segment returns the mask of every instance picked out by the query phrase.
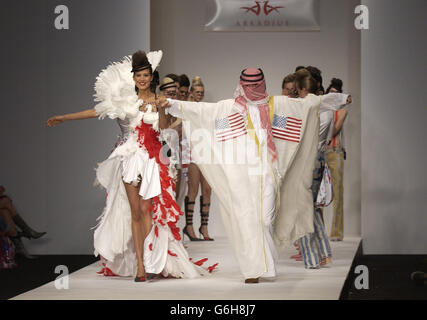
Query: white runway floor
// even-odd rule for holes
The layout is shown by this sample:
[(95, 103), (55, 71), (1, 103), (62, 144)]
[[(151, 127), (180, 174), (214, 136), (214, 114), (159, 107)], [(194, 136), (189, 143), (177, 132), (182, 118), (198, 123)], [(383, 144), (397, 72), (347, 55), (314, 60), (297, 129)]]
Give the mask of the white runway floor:
[(342, 242), (332, 242), (333, 263), (331, 267), (318, 270), (305, 270), (302, 262), (297, 262), (288, 258), (296, 252), (292, 247), (281, 253), (281, 258), (278, 267), (278, 275), (275, 281), (265, 281), (258, 284), (244, 284), (243, 280), (226, 238), (219, 238), (212, 242), (184, 242), (193, 260), (206, 257), (210, 260), (204, 266), (219, 262), (218, 269), (209, 276), (198, 279), (164, 279), (141, 283), (135, 283), (132, 278), (108, 277), (100, 276), (95, 273), (101, 269), (98, 262), (72, 273), (69, 280), (69, 289), (57, 290), (52, 282), (12, 298), (18, 300), (38, 300), (51, 299), (68, 300), (79, 299), (88, 300), (109, 299), (168, 300), (172, 299), (183, 300), (203, 300), (207, 299), (216, 300), (255, 299), (277, 300), (294, 299), (298, 300), (325, 299), (338, 299), (361, 238), (349, 238)]

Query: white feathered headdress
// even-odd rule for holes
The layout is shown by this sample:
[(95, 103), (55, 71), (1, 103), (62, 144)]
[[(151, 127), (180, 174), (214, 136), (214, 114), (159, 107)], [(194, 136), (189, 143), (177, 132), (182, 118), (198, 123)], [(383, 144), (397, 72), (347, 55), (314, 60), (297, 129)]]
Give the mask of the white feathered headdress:
[(160, 63), (163, 54), (164, 53), (160, 50), (156, 51), (152, 51), (147, 54), (147, 56), (148, 60), (152, 67), (153, 72), (154, 72)]
[[(135, 93), (135, 84), (131, 73), (132, 67), (132, 61), (131, 56), (126, 56), (119, 62), (112, 62), (106, 69), (102, 70), (96, 80), (94, 88), (95, 89), (94, 100), (99, 103), (95, 107), (97, 114), (101, 119), (107, 116), (112, 119), (118, 118), (123, 119), (127, 117), (131, 118), (136, 116), (142, 102)], [(152, 67), (153, 72), (158, 66), (164, 53), (160, 50), (147, 53), (148, 60)]]

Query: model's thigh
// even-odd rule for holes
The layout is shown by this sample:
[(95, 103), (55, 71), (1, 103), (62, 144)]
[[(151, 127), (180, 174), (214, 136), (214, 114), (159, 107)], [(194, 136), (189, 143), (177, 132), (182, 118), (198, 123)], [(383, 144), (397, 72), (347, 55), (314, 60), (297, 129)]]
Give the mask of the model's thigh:
[(133, 220), (134, 219), (139, 219), (141, 213), (140, 206), (140, 200), (141, 196), (139, 194), (139, 190), (138, 186), (135, 186), (131, 184), (123, 182), (125, 187), (126, 192), (130, 206)]

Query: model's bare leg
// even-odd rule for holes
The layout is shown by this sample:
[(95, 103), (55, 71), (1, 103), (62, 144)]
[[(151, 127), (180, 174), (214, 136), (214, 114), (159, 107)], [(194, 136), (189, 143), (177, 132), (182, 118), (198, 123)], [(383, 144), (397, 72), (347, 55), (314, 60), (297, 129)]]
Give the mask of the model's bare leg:
[(213, 240), (213, 239), (209, 237), (208, 230), (208, 225), (210, 206), (211, 195), (212, 191), (210, 186), (207, 181), (203, 176), (201, 173), (201, 188), (202, 194), (200, 206), (201, 220), (201, 226), (199, 230), (203, 236), (204, 240)]
[(150, 210), (149, 210), (152, 204), (152, 199), (145, 200), (141, 198), (140, 199), (140, 205), (142, 216), (142, 221), (144, 233), (144, 234), (143, 238), (145, 242), (145, 238), (147, 237), (151, 230), (152, 226), (152, 218)]
[(192, 221), (194, 210), (194, 203), (198, 193), (200, 182), (201, 174), (199, 169), (196, 164), (190, 163), (188, 167), (188, 191), (187, 196), (188, 202), (186, 216), (186, 224), (185, 228), (189, 235), (194, 238), (196, 237), (193, 227)]
[(137, 260), (138, 266), (137, 277), (141, 277), (145, 276), (145, 271), (143, 261), (143, 245), (145, 237), (145, 231), (144, 229), (142, 209), (140, 205), (139, 187), (136, 187), (131, 184), (124, 183), (125, 188), (129, 202), (131, 210), (132, 218), (132, 233)]

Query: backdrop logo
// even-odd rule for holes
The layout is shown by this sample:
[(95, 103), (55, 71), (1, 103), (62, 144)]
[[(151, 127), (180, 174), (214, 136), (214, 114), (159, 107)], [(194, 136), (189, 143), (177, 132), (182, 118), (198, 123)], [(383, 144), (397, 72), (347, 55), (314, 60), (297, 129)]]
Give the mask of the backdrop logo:
[(205, 30), (212, 31), (309, 31), (318, 31), (320, 28), (317, 19), (317, 11), (316, 0), (215, 0), (214, 4), (207, 5)]
[[(262, 7), (264, 14), (268, 16), (271, 12), (276, 11), (274, 12), (280, 13), (279, 10), (280, 9), (285, 7), (283, 6), (275, 6), (269, 5), (269, 2), (271, 1), (263, 1), (263, 5)], [(261, 12), (261, 2), (259, 1), (254, 1), (255, 3), (256, 4), (251, 7), (240, 7), (240, 9), (246, 10), (246, 13), (250, 13), (251, 12), (255, 14), (257, 16), (259, 16)]]

